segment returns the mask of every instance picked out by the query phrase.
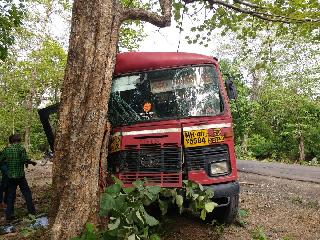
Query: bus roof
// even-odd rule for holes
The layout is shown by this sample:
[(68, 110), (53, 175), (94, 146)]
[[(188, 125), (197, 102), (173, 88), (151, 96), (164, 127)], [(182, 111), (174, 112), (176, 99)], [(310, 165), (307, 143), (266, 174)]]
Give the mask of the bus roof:
[(176, 67), (189, 65), (210, 64), (217, 64), (217, 60), (215, 58), (199, 54), (180, 52), (127, 52), (123, 53), (119, 53), (117, 56), (115, 69), (114, 75), (118, 75), (131, 73), (136, 72), (147, 71), (156, 69), (160, 69)]

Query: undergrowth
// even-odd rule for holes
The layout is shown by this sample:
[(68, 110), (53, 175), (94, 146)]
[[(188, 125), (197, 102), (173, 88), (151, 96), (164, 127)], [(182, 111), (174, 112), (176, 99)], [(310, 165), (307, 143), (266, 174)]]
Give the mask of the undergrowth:
[(212, 212), (217, 203), (212, 202), (213, 192), (209, 189), (205, 189), (200, 185), (190, 181), (183, 181), (183, 189), (167, 188), (162, 188), (158, 186), (145, 186), (144, 181), (137, 181), (133, 182), (132, 187), (123, 187), (121, 180), (115, 179), (115, 184), (107, 187), (101, 198), (100, 211), (100, 216), (109, 218), (108, 223), (104, 230), (98, 230), (91, 224), (87, 224), (86, 229), (82, 235), (73, 239), (74, 240), (125, 239), (132, 240), (147, 239), (156, 240), (160, 239), (160, 221), (148, 211), (148, 207), (157, 206), (163, 216), (167, 214), (169, 206), (173, 205), (179, 208), (181, 214), (184, 210), (184, 202), (188, 202), (191, 209), (194, 213), (198, 214), (201, 219), (205, 220), (207, 214)]

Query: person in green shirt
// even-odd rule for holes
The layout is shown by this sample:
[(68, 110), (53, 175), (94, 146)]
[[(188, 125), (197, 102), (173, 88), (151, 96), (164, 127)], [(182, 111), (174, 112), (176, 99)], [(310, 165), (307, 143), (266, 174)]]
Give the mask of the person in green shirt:
[(7, 203), (7, 207), (5, 212), (6, 220), (11, 220), (15, 218), (13, 216), (14, 212), (14, 206), (16, 195), (16, 190), (18, 185), (21, 192), (26, 202), (29, 214), (35, 214), (35, 208), (32, 199), (32, 194), (25, 177), (24, 166), (29, 163), (28, 157), (25, 149), (21, 143), (21, 139), (18, 134), (14, 134), (9, 137), (9, 141), (10, 145), (4, 149), (0, 158), (0, 164), (6, 161), (7, 165), (7, 171), (8, 177), (7, 184), (8, 192)]

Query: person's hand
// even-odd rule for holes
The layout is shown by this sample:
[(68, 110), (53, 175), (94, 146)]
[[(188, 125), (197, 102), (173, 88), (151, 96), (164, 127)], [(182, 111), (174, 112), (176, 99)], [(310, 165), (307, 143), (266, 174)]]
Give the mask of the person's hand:
[(32, 164), (34, 167), (37, 163), (37, 162), (29, 160), (26, 162), (26, 167), (28, 167), (28, 164)]

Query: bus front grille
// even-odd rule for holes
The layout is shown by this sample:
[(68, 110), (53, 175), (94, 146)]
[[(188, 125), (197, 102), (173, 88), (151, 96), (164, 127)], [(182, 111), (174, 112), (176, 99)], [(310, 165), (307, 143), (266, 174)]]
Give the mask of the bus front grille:
[(229, 160), (229, 155), (228, 146), (225, 144), (214, 144), (216, 145), (205, 146), (190, 148), (186, 148), (184, 151), (185, 160), (187, 165), (187, 169), (192, 171), (193, 170), (202, 170), (207, 168), (209, 162), (218, 162), (224, 160), (230, 161)]
[(124, 150), (119, 152), (110, 154), (108, 158), (109, 171), (114, 173), (119, 172), (119, 178), (123, 181), (125, 185), (129, 185), (134, 181), (139, 179), (142, 180), (146, 180), (148, 185), (158, 185), (164, 187), (178, 187), (182, 185), (182, 167), (181, 148), (176, 144), (170, 144), (167, 143), (163, 144), (152, 144), (130, 145), (125, 146)]

